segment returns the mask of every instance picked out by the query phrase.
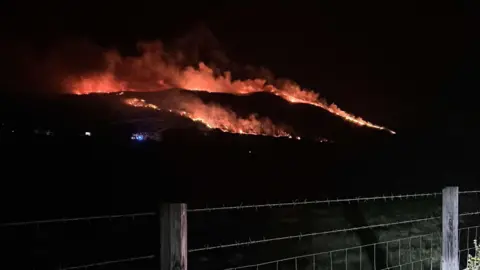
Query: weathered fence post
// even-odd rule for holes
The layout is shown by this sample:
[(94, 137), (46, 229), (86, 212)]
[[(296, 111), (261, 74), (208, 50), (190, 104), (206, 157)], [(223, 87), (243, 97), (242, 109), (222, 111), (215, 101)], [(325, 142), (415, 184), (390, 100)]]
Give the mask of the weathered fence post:
[(458, 256), (459, 248), (458, 225), (459, 212), (458, 214), (458, 187), (447, 187), (443, 189), (442, 208), (442, 262), (442, 270), (459, 270), (459, 254)]
[(160, 209), (160, 227), (161, 231), (160, 236), (160, 262), (161, 270), (187, 270), (187, 257), (188, 253), (187, 246), (187, 208), (186, 204), (180, 203), (175, 203), (173, 204), (161, 204)]

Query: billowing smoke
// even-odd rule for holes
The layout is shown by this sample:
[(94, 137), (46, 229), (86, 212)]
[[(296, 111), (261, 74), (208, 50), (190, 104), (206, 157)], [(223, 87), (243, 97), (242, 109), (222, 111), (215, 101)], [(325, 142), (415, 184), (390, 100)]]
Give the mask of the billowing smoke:
[[(222, 51), (219, 43), (212, 33), (204, 26), (198, 26), (191, 32), (165, 45), (161, 41), (148, 42), (138, 42), (136, 54), (145, 54), (135, 61), (135, 56), (123, 58), (122, 53), (114, 48), (104, 48), (90, 40), (74, 38), (66, 38), (62, 40), (54, 40), (47, 43), (35, 43), (16, 41), (0, 42), (0, 65), (2, 72), (1, 91), (7, 90), (28, 93), (40, 91), (51, 93), (67, 93), (72, 91), (69, 84), (80, 78), (95, 77), (106, 83), (99, 85), (106, 87), (108, 82), (113, 81), (133, 80), (129, 83), (133, 86), (139, 85), (151, 89), (153, 81), (146, 83), (139, 83), (143, 80), (148, 79), (163, 78), (167, 81), (176, 79), (170, 79), (172, 67), (183, 67), (205, 61), (212, 67), (231, 68), (230, 61)], [(151, 66), (163, 63), (164, 68)], [(167, 73), (161, 75), (162, 71)], [(106, 91), (110, 89), (102, 89)]]
[[(171, 50), (161, 41), (145, 42), (138, 42), (137, 47), (140, 56), (122, 56), (118, 50), (109, 50), (103, 55), (104, 67), (102, 71), (94, 71), (82, 74), (73, 73), (63, 79), (62, 84), (65, 91), (80, 94), (110, 92), (129, 90), (140, 91), (157, 91), (166, 89), (177, 88), (236, 94), (246, 94), (263, 90), (268, 82), (263, 75), (271, 75), (266, 69), (261, 69), (262, 76), (257, 79), (235, 80), (232, 76), (232, 72), (219, 66), (233, 66), (237, 73), (242, 73), (238, 65), (231, 64), (227, 57), (215, 49), (205, 49), (209, 43), (199, 43), (203, 46), (188, 45), (185, 44), (193, 44), (193, 40), (189, 42), (181, 40), (174, 44), (181, 44)], [(257, 73), (253, 67), (243, 68), (244, 73)], [(205, 58), (209, 63), (198, 61), (200, 54), (205, 54)], [(179, 50), (178, 48), (188, 48), (188, 51)]]
[(15, 42), (2, 43), (0, 55), (1, 59), (0, 66), (4, 75), (1, 84), (1, 91), (5, 91), (20, 92), (24, 94), (28, 94), (33, 92), (56, 93), (67, 91), (61, 83), (63, 78), (74, 75), (79, 76), (89, 74), (93, 72), (103, 72), (106, 67), (106, 63), (104, 59), (104, 49), (87, 40), (77, 39), (68, 39), (55, 41), (48, 44), (35, 44), (36, 46), (21, 41)]

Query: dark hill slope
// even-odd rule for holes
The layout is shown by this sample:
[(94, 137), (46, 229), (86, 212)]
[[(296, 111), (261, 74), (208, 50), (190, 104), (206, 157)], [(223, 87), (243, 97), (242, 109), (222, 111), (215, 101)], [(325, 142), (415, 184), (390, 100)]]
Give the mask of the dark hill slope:
[[(200, 200), (205, 201), (247, 199), (263, 201), (267, 200), (350, 196), (375, 195), (382, 193), (415, 192), (438, 190), (446, 183), (461, 184), (465, 190), (474, 178), (466, 168), (472, 165), (473, 160), (448, 158), (450, 149), (441, 146), (434, 136), (420, 137), (413, 132), (401, 132), (396, 136), (357, 127), (310, 106), (289, 104), (275, 97), (260, 95), (237, 97), (230, 107), (254, 106), (255, 100), (268, 99), (289, 111), (278, 110), (268, 116), (274, 118), (281, 114), (297, 121), (309, 113), (316, 114), (341, 127), (340, 135), (334, 144), (320, 144), (305, 140), (300, 141), (253, 136), (231, 135), (219, 132), (202, 133), (190, 121), (170, 114), (160, 115), (185, 128), (171, 130), (165, 134), (168, 139), (161, 143), (139, 143), (117, 139), (117, 129), (109, 128), (107, 124), (137, 117), (157, 117), (159, 114), (127, 107), (120, 102), (121, 95), (93, 95), (89, 96), (63, 96), (22, 99), (17, 103), (1, 98), (3, 119), (10, 125), (22, 127), (28, 124), (33, 127), (41, 123), (66, 129), (103, 128), (107, 135), (89, 138), (69, 137), (42, 137), (22, 136), (18, 134), (0, 137), (2, 160), (2, 190), (6, 191), (5, 201), (25, 202), (25, 211), (32, 207), (31, 201), (36, 200), (39, 206), (46, 204), (54, 207), (96, 205), (135, 207), (151, 205), (162, 199)], [(231, 96), (209, 94), (204, 100), (227, 103)], [(148, 100), (158, 98), (159, 93), (136, 94)], [(321, 122), (312, 116), (310, 124)]]
[(391, 137), (389, 133), (356, 126), (319, 108), (302, 104), (291, 104), (278, 97), (263, 93), (259, 93), (247, 96), (236, 96), (225, 94), (216, 94), (201, 92), (191, 92), (179, 90), (151, 93), (127, 93), (121, 96), (115, 94), (103, 95), (72, 96), (68, 95), (49, 97), (19, 99), (8, 101), (3, 98), (2, 110), (4, 116), (21, 125), (36, 125), (94, 130), (100, 126), (109, 126), (113, 123), (124, 122), (134, 118), (152, 118), (159, 117), (168, 121), (169, 125), (176, 127), (183, 127), (190, 126), (191, 122), (175, 115), (163, 114), (126, 106), (122, 101), (126, 97), (138, 97), (152, 103), (157, 103), (169, 98), (180, 95), (189, 97), (197, 97), (207, 104), (213, 103), (221, 105), (232, 110), (240, 117), (246, 117), (253, 112), (260, 117), (268, 117), (276, 124), (289, 126), (300, 136), (313, 138), (324, 137), (334, 141), (361, 139), (375, 136), (380, 139)]

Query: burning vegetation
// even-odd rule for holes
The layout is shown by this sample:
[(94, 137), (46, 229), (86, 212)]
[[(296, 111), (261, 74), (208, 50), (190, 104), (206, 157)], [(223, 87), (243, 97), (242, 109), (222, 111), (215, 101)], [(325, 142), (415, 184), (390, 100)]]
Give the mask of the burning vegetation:
[[(298, 103), (307, 104), (321, 108), (356, 125), (389, 132), (394, 135), (395, 132), (385, 127), (374, 124), (344, 111), (334, 104), (329, 104), (316, 93), (307, 89), (303, 89), (295, 83), (290, 81), (272, 81), (261, 78), (242, 80), (234, 80), (229, 70), (221, 73), (201, 62), (196, 66), (186, 66), (181, 64), (179, 60), (166, 53), (161, 43), (140, 44), (141, 57), (122, 57), (117, 51), (111, 51), (105, 54), (107, 67), (105, 71), (87, 75), (67, 77), (62, 84), (70, 92), (75, 94), (106, 93), (129, 91), (159, 91), (176, 88), (192, 91), (204, 91), (213, 93), (226, 93), (234, 95), (247, 95), (259, 92), (265, 92), (279, 97), (291, 103)], [(162, 108), (139, 99), (127, 99), (126, 104), (137, 107), (146, 107), (156, 110), (166, 110), (202, 123), (209, 128), (215, 128), (226, 132), (244, 134), (264, 135), (282, 137), (293, 137), (290, 133), (276, 126), (268, 119), (259, 119), (253, 114), (246, 118), (239, 118), (235, 113), (216, 104), (204, 104), (201, 100), (181, 99), (176, 99), (176, 104)]]
[[(163, 109), (142, 99), (134, 98), (125, 99), (125, 103), (131, 106), (138, 107), (147, 108), (160, 111), (164, 110), (189, 118), (194, 121), (202, 123), (209, 129), (216, 129), (230, 133), (254, 135), (260, 135), (278, 137), (286, 137), (293, 138), (292, 135), (283, 129), (276, 126), (267, 118), (263, 119), (259, 119), (253, 114), (246, 118), (240, 118), (233, 112), (214, 104), (210, 105), (205, 104), (198, 99), (182, 102), (179, 107), (183, 107), (186, 109)], [(295, 138), (300, 139), (300, 137)]]

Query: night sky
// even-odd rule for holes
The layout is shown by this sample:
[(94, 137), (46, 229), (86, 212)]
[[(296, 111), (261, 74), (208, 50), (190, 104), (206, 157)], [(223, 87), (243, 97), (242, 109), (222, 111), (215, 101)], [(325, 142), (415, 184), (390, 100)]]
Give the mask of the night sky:
[[(351, 4), (342, 3), (328, 4), (287, 2), (283, 3), (260, 3), (250, 2), (228, 3), (184, 2), (170, 3), (146, 1), (134, 4), (129, 2), (101, 3), (88, 2), (68, 3), (29, 3), (28, 8), (22, 3), (2, 3), (1, 27), (6, 41), (2, 54), (9, 53), (9, 61), (15, 61), (15, 56), (9, 49), (21, 43), (41, 54), (60, 41), (86, 39), (100, 45), (119, 48), (124, 54), (134, 54), (137, 41), (159, 39), (170, 44), (187, 35), (203, 55), (211, 56), (213, 52), (228, 56), (228, 65), (266, 67), (279, 77), (290, 78), (306, 88), (315, 89), (329, 101), (339, 104), (341, 108), (375, 122), (406, 130), (429, 130), (428, 134), (448, 129), (457, 131), (470, 124), (457, 124), (461, 118), (465, 122), (467, 95), (475, 91), (473, 72), (474, 23), (477, 19), (469, 2), (446, 3), (422, 6), (409, 1), (393, 4), (380, 1)], [(21, 72), (13, 71), (10, 62), (4, 61), (1, 69), (9, 69), (10, 87), (12, 78), (21, 78)]]

